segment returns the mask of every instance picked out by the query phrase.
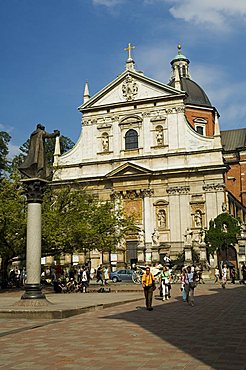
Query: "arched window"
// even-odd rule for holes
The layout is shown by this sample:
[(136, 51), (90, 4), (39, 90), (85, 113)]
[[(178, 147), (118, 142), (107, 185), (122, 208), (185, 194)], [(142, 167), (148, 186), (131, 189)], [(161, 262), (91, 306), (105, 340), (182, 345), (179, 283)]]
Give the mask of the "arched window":
[(137, 149), (138, 147), (138, 135), (137, 131), (131, 129), (127, 131), (125, 137), (125, 150), (133, 149)]

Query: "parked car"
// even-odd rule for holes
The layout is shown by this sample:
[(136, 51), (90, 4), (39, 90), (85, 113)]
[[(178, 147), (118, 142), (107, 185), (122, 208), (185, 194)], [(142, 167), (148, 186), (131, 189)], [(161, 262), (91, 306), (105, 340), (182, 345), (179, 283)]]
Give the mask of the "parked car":
[(111, 279), (114, 283), (122, 281), (131, 281), (132, 279), (133, 270), (127, 269), (122, 269), (110, 273), (110, 281)]

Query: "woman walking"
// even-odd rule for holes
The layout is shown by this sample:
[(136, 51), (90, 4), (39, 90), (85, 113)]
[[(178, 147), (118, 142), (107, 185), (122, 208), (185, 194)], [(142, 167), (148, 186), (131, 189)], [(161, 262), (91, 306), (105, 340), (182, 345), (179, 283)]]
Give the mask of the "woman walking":
[(186, 297), (185, 284), (186, 274), (186, 270), (187, 269), (183, 268), (181, 274), (180, 281), (181, 279), (181, 284), (182, 300), (184, 302), (186, 302)]
[(160, 276), (162, 287), (163, 296), (162, 301), (169, 300), (170, 296), (170, 285), (171, 275), (168, 267), (164, 265), (163, 270), (161, 273), (161, 278)]
[(194, 290), (196, 286), (195, 276), (195, 272), (193, 271), (192, 273), (190, 265), (189, 267), (188, 265), (185, 279), (185, 286), (186, 298), (186, 302), (192, 306), (194, 306)]

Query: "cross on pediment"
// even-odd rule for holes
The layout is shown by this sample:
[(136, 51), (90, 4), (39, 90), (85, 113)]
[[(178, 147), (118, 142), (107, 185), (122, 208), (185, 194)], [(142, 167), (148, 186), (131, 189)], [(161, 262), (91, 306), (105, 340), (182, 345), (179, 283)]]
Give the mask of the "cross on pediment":
[(123, 49), (126, 51), (128, 51), (128, 60), (132, 60), (131, 54), (131, 50), (135, 49), (135, 45), (134, 47), (131, 43), (128, 43), (128, 47)]

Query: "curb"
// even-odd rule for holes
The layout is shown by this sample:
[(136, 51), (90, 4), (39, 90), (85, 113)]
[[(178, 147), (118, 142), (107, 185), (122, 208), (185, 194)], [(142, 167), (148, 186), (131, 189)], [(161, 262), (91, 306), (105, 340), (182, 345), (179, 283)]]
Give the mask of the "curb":
[(75, 308), (67, 309), (45, 310), (26, 310), (28, 309), (22, 310), (16, 310), (12, 309), (0, 310), (0, 319), (7, 319), (5, 318), (12, 319), (49, 319), (47, 320), (56, 319), (64, 319), (73, 316), (83, 314), (88, 312), (92, 312), (120, 305), (128, 303), (136, 302), (144, 298), (136, 298), (123, 301), (108, 303), (101, 304), (90, 306)]

